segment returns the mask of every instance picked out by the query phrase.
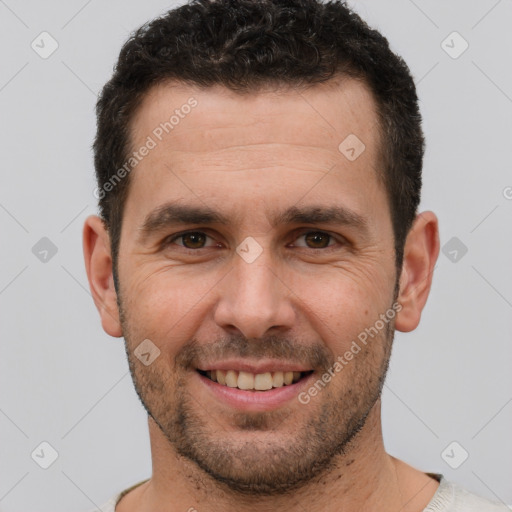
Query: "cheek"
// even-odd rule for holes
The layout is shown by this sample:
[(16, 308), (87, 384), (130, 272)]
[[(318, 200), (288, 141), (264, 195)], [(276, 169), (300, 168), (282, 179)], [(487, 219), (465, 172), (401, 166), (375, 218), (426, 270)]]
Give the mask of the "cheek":
[(166, 345), (173, 346), (177, 343), (188, 340), (197, 327), (197, 317), (201, 310), (201, 304), (207, 301), (209, 292), (213, 290), (221, 276), (203, 273), (199, 276), (193, 268), (186, 272), (178, 268), (161, 267), (158, 269), (136, 270), (123, 288), (123, 307), (125, 314), (125, 321), (130, 327), (130, 331), (138, 337), (149, 338), (160, 346)]
[(383, 277), (376, 274), (368, 275), (362, 272), (345, 273), (338, 269), (337, 273), (330, 272), (325, 274), (319, 273), (315, 276), (302, 276), (296, 279), (293, 289), (296, 294), (301, 300), (302, 310), (312, 325), (313, 329), (335, 355), (343, 354), (350, 345), (353, 340), (357, 340), (358, 335), (373, 324), (390, 305), (387, 291), (390, 285)]

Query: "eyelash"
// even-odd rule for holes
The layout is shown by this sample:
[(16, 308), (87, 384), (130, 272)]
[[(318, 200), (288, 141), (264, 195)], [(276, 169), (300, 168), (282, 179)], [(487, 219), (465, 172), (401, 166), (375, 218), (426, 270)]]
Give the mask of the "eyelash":
[[(164, 248), (172, 244), (177, 240), (189, 234), (199, 234), (204, 235), (208, 238), (213, 238), (204, 231), (192, 230), (182, 232), (168, 237), (164, 240), (162, 246)], [(333, 235), (327, 232), (319, 230), (308, 230), (306, 231), (302, 231), (296, 234), (296, 239), (309, 234), (319, 234), (328, 236), (330, 238), (329, 243), (333, 240), (343, 245), (347, 243), (342, 239), (338, 239)], [(312, 251), (321, 251), (326, 252), (338, 248), (337, 245), (329, 245), (324, 248), (313, 248), (305, 246), (300, 246), (301, 249), (308, 249)], [(176, 244), (185, 251), (191, 253), (197, 253), (201, 250), (213, 248), (215, 247), (202, 247), (195, 249), (188, 248), (183, 245)]]

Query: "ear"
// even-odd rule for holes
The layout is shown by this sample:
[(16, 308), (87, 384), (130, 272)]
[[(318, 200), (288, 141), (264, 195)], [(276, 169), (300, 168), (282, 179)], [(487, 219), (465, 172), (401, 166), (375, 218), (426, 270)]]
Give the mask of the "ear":
[(429, 210), (417, 216), (410, 230), (405, 243), (402, 271), (400, 279), (400, 289), (397, 301), (401, 304), (402, 308), (397, 314), (395, 326), (398, 331), (407, 332), (414, 330), (418, 325), (431, 288), (434, 267), (438, 257), (440, 245), (438, 227), (438, 220), (435, 214)]
[(83, 247), (86, 270), (90, 288), (94, 302), (100, 314), (103, 328), (106, 333), (114, 337), (122, 337), (122, 332), (117, 302), (117, 295), (114, 286), (110, 245), (110, 238), (103, 221), (97, 216), (89, 216), (85, 222), (83, 232)]

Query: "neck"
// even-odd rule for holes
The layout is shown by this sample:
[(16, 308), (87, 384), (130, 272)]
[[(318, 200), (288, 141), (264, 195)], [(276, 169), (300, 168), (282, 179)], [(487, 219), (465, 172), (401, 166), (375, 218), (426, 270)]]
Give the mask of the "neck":
[(207, 510), (213, 512), (259, 512), (274, 511), (280, 507), (290, 512), (317, 511), (327, 512), (343, 510), (363, 510), (367, 512), (399, 510), (403, 508), (403, 499), (395, 459), (385, 452), (382, 438), (380, 404), (379, 399), (368, 416), (366, 423), (347, 448), (345, 453), (339, 456), (329, 471), (295, 492), (279, 496), (250, 496), (234, 493), (211, 478), (192, 462), (179, 457), (151, 418), (149, 422), (153, 467), (152, 479), (125, 497), (115, 511), (121, 512), (158, 510), (162, 512), (172, 512), (178, 510)]

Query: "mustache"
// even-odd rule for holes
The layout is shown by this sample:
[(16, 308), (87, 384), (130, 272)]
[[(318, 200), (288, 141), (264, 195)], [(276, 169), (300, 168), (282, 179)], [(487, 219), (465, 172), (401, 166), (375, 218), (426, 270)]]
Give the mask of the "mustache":
[(267, 358), (286, 361), (286, 362), (308, 366), (315, 370), (322, 371), (332, 366), (335, 360), (334, 355), (326, 346), (318, 342), (312, 345), (304, 344), (275, 335), (271, 335), (262, 339), (249, 339), (243, 336), (232, 335), (225, 338), (221, 338), (214, 342), (200, 343), (195, 338), (182, 347), (175, 357), (175, 367), (194, 370), (206, 362), (212, 362), (230, 358), (249, 358), (256, 359)]

